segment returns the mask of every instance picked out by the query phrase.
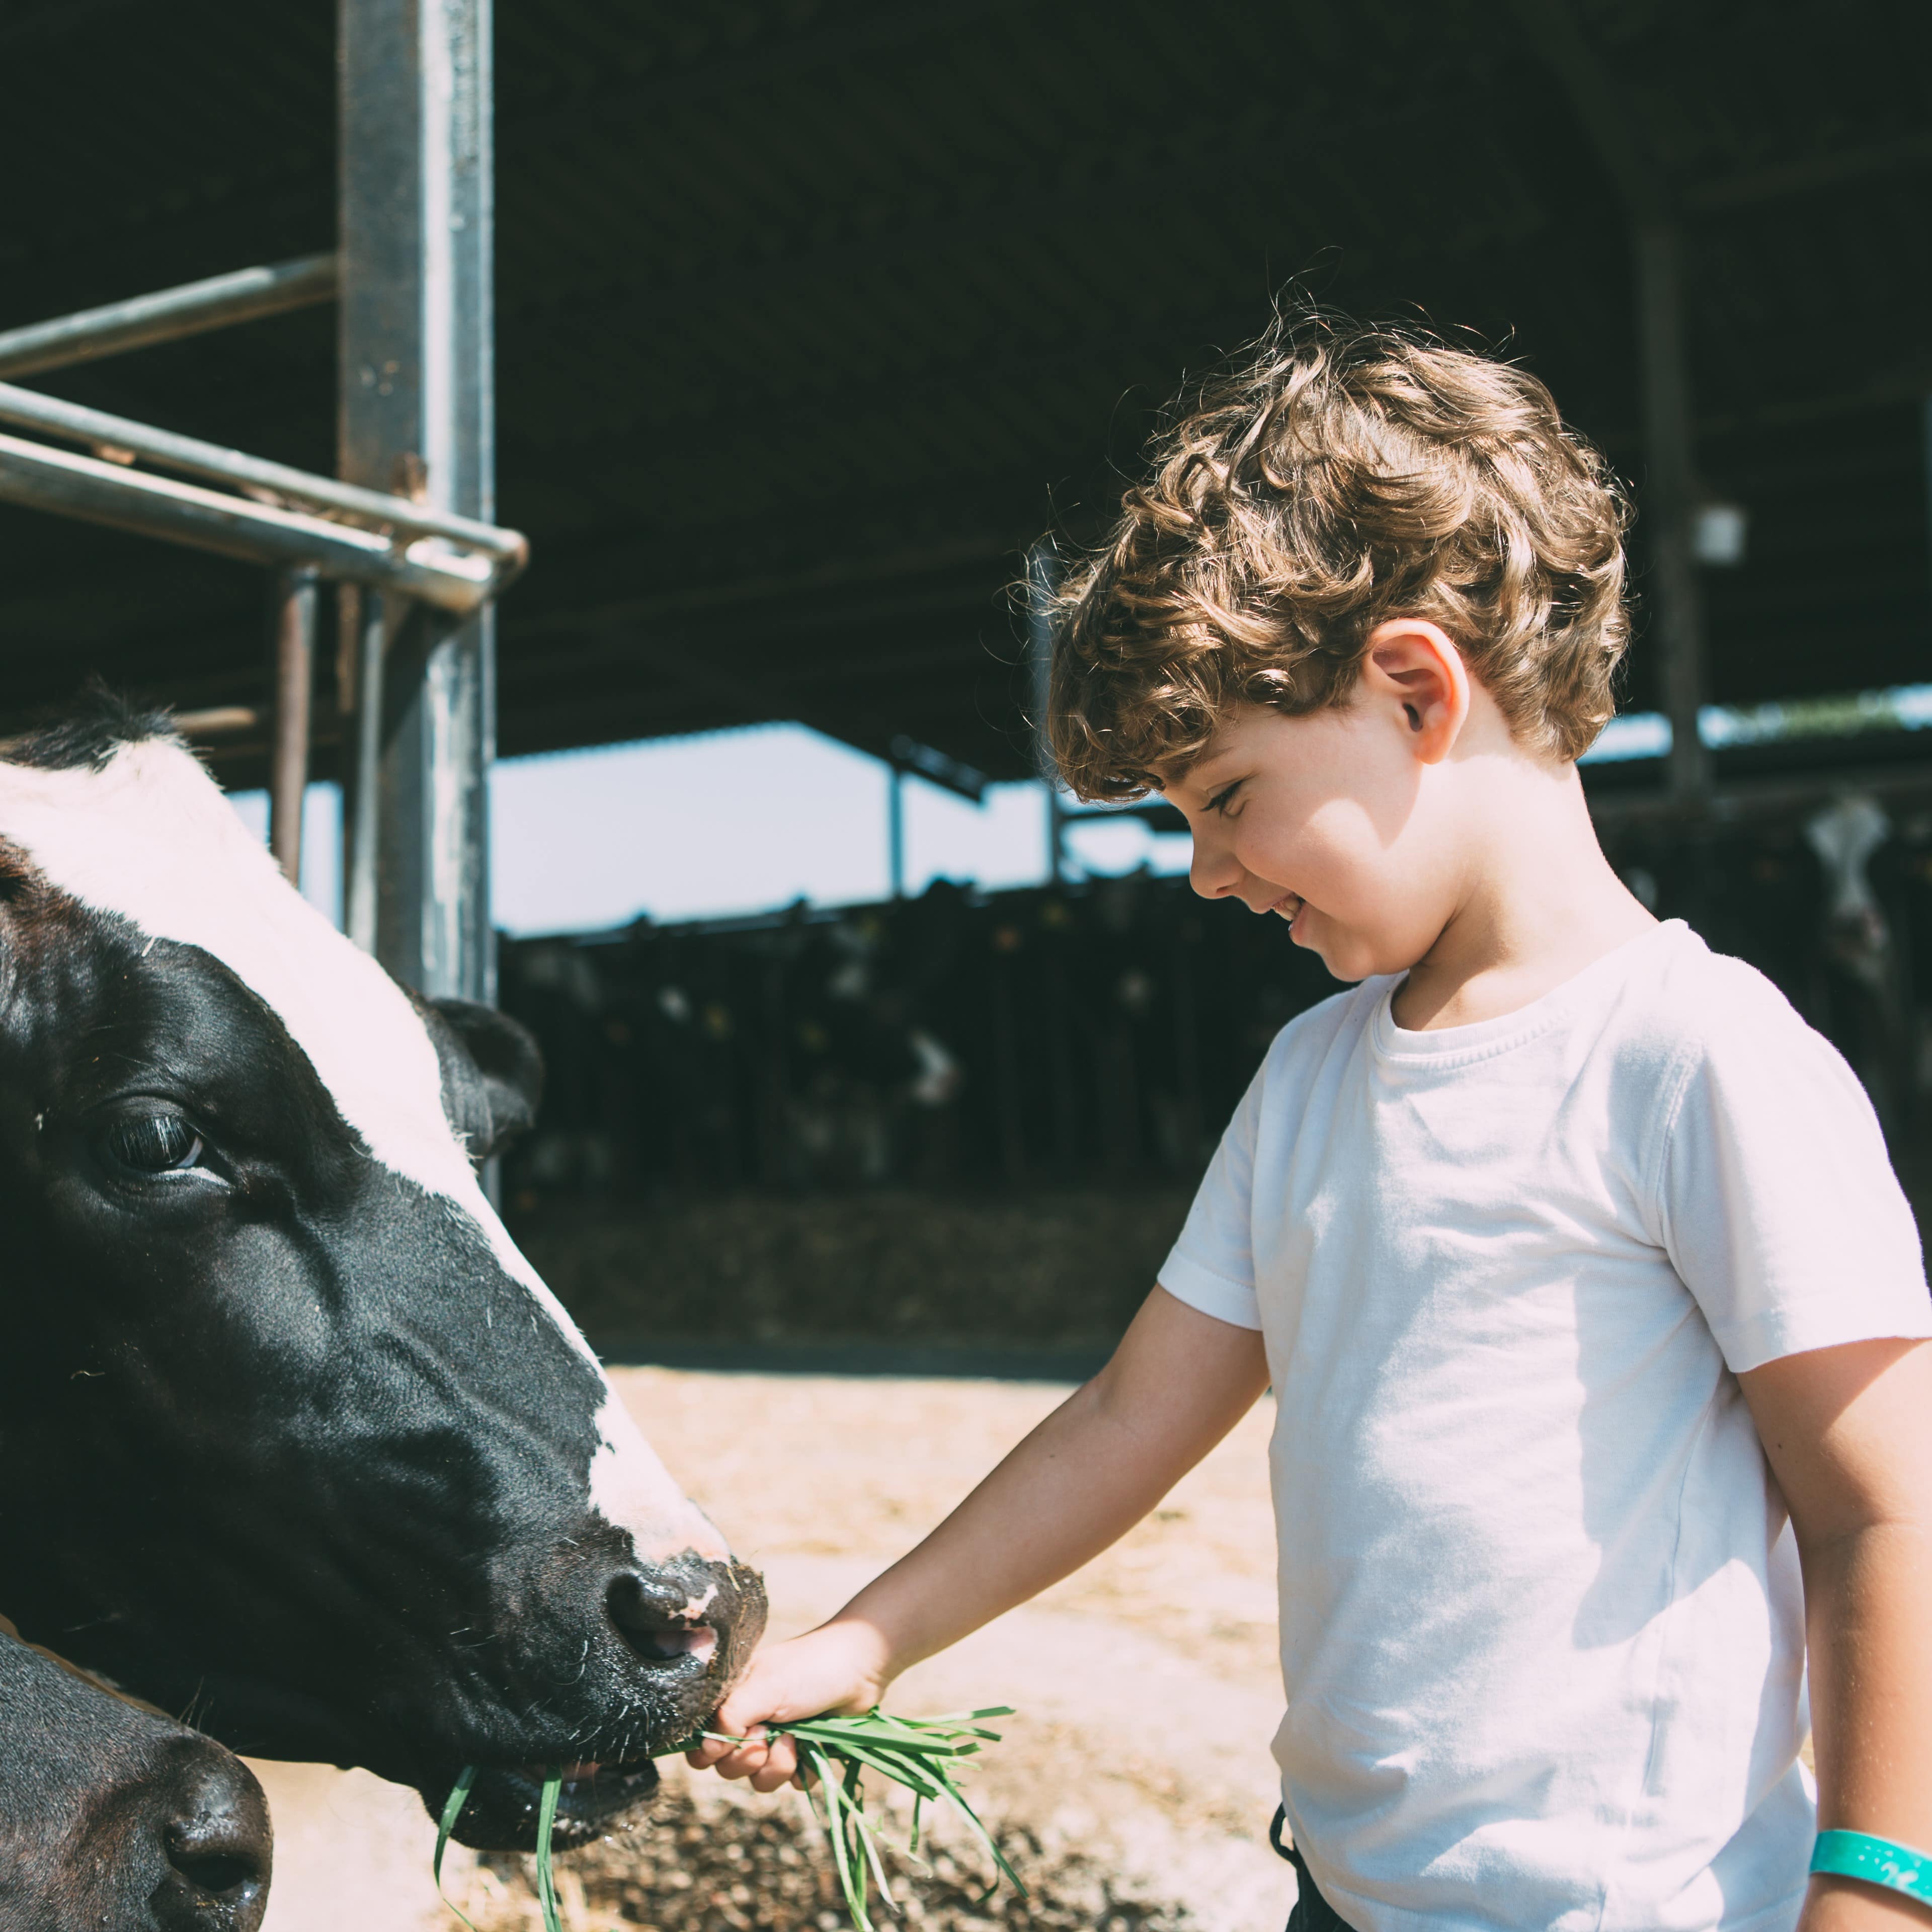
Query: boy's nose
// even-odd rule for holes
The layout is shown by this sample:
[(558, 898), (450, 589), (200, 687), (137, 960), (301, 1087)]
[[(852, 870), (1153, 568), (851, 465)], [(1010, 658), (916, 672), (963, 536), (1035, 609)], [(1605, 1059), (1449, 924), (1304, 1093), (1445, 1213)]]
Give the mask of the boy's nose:
[(1230, 853), (1216, 850), (1196, 836), (1190, 873), (1191, 888), (1199, 896), (1212, 899), (1230, 896), (1238, 892), (1246, 876), (1245, 869)]

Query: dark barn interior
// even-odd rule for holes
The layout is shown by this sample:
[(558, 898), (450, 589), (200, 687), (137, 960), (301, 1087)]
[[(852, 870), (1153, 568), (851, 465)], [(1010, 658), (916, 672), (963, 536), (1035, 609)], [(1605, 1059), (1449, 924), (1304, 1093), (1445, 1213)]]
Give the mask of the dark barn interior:
[[(633, 0), (499, 0), (496, 32), (498, 504), (534, 560), (501, 604), (496, 734), (505, 755), (790, 718), (900, 760), (907, 741), (998, 779), (1032, 772), (1019, 579), (1042, 531), (1076, 545), (1106, 517), (1156, 412), (1180, 383), (1252, 338), (1292, 284), (1357, 314), (1410, 316), (1504, 349), (1543, 376), (1636, 493), (1640, 626), (1625, 695), (1632, 712), (1791, 704), (1932, 680), (1932, 265), (1922, 211), (1932, 168), (1932, 14), (1890, 0), (1816, 8), (1628, 0), (1100, 5), (1096, 0), (748, 0), (690, 9)], [(506, 947), (504, 998), (543, 1032), (556, 1071), (549, 1114), (506, 1182), (534, 1253), (612, 1334), (640, 1347), (884, 1330), (920, 1345), (1017, 1333), (1045, 1347), (1084, 1345), (1132, 1304), (1268, 1032), (1326, 988), (1311, 965), (1151, 879), (986, 898), (938, 887), (917, 905)], [(0, 14), (11, 109), (0, 139), (17, 193), (0, 230), (0, 329), (335, 244), (334, 9), (328, 0), (15, 0)], [(1660, 755), (1592, 768), (1606, 843), (1657, 898), (1766, 968), (1860, 1064), (1909, 1170), (1921, 1160), (1932, 988), (1932, 734), (1875, 724), (1714, 746), (1700, 779)], [(260, 570), (10, 504), (0, 508), (0, 736), (94, 674), (188, 710), (262, 709), (268, 676)], [(315, 307), (22, 380), (49, 393), (325, 472), (336, 460), (334, 312)], [(1694, 572), (1695, 652), (1660, 641), (1660, 449), (1644, 238), (1662, 235), (1680, 275), (1679, 496), (1744, 510), (1742, 560)], [(1882, 802), (1890, 832), (1871, 864), (1885, 956), (1847, 951), (1805, 824), (1848, 788)], [(244, 728), (206, 747), (226, 781), (261, 783), (266, 740)], [(329, 774), (341, 731), (331, 651), (316, 688), (315, 770)], [(612, 1280), (642, 1238), (668, 1285), (645, 1307)], [(1025, 1319), (974, 1300), (986, 1270), (1024, 1280)], [(1042, 1204), (996, 1238), (992, 1204)]]

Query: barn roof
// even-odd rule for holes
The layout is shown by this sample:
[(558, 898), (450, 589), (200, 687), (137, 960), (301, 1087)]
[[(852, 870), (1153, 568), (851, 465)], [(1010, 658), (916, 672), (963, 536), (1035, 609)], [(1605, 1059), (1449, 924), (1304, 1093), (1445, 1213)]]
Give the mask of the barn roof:
[[(511, 752), (795, 717), (879, 752), (902, 733), (998, 776), (1025, 770), (1010, 585), (1025, 544), (1058, 514), (1077, 530), (1114, 498), (1154, 409), (1180, 379), (1255, 334), (1292, 274), (1358, 313), (1414, 314), (1510, 345), (1634, 477), (1642, 469), (1627, 221), (1616, 185), (1529, 22), (1535, 9), (1460, 0), (498, 0), (500, 512), (533, 538), (535, 562), (501, 612), (501, 747)], [(1923, 398), (1932, 387), (1932, 271), (1923, 212), (1932, 165), (1932, 11), (1899, 1), (1572, 0), (1572, 14), (1632, 140), (1686, 225), (1698, 459), (1708, 488), (1752, 513), (1744, 567), (1706, 573), (1713, 698), (1742, 704), (1924, 679), (1932, 608)], [(0, 231), (0, 328), (333, 243), (333, 10), (325, 0), (19, 0), (0, 17), (9, 203)], [(0, 730), (92, 670), (188, 706), (259, 701), (264, 682), (261, 580), (251, 568), (13, 508), (0, 509)], [(332, 316), (322, 308), (32, 380), (50, 392), (318, 470), (333, 468)], [(1654, 701), (1641, 644), (1630, 702)]]

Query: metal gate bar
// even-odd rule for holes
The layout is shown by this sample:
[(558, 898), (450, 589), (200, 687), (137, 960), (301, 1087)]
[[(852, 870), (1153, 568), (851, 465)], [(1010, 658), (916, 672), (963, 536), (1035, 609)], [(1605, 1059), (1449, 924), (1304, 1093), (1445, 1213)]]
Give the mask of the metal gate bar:
[[(419, 599), (456, 613), (474, 610), (513, 572), (509, 560), (526, 554), (523, 539), (514, 532), (495, 532), (494, 556), (456, 550), (440, 536), (400, 542), (391, 534), (177, 481), (0, 434), (0, 499), (272, 567), (307, 566), (332, 578), (345, 579)], [(404, 538), (412, 538), (412, 505), (394, 499), (392, 513)]]
[(442, 537), (480, 552), (508, 567), (503, 581), (521, 568), (529, 554), (527, 541), (520, 534), (472, 518), (454, 515), (412, 499), (364, 488), (8, 384), (0, 382), (0, 422), (81, 443), (97, 452), (148, 460), (162, 467), (297, 502), (328, 508), (381, 529)]
[(278, 572), (274, 580), (272, 628), (272, 677), (273, 734), (270, 753), (270, 848), (291, 884), (299, 884), (304, 812), (308, 770), (317, 589), (316, 573), (311, 568), (296, 568)]
[(12, 376), (49, 370), (332, 300), (337, 289), (337, 260), (332, 252), (275, 265), (248, 268), (0, 333), (0, 376)]

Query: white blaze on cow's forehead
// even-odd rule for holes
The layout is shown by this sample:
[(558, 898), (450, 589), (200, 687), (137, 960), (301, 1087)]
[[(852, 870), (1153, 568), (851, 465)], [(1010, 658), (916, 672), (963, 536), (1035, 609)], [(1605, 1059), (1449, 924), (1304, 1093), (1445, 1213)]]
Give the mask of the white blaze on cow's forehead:
[(89, 908), (123, 915), (147, 935), (198, 946), (220, 961), (271, 1008), (308, 1058), (344, 1119), (381, 1164), (460, 1208), (476, 1222), (504, 1270), (528, 1289), (586, 1358), (595, 1360), (574, 1324), (515, 1246), (490, 1204), (443, 1105), (439, 1056), (420, 1015), (391, 976), (293, 890), (196, 759), (170, 740), (124, 745), (104, 770), (46, 770), (0, 762), (0, 836), (21, 848), (53, 885)]

